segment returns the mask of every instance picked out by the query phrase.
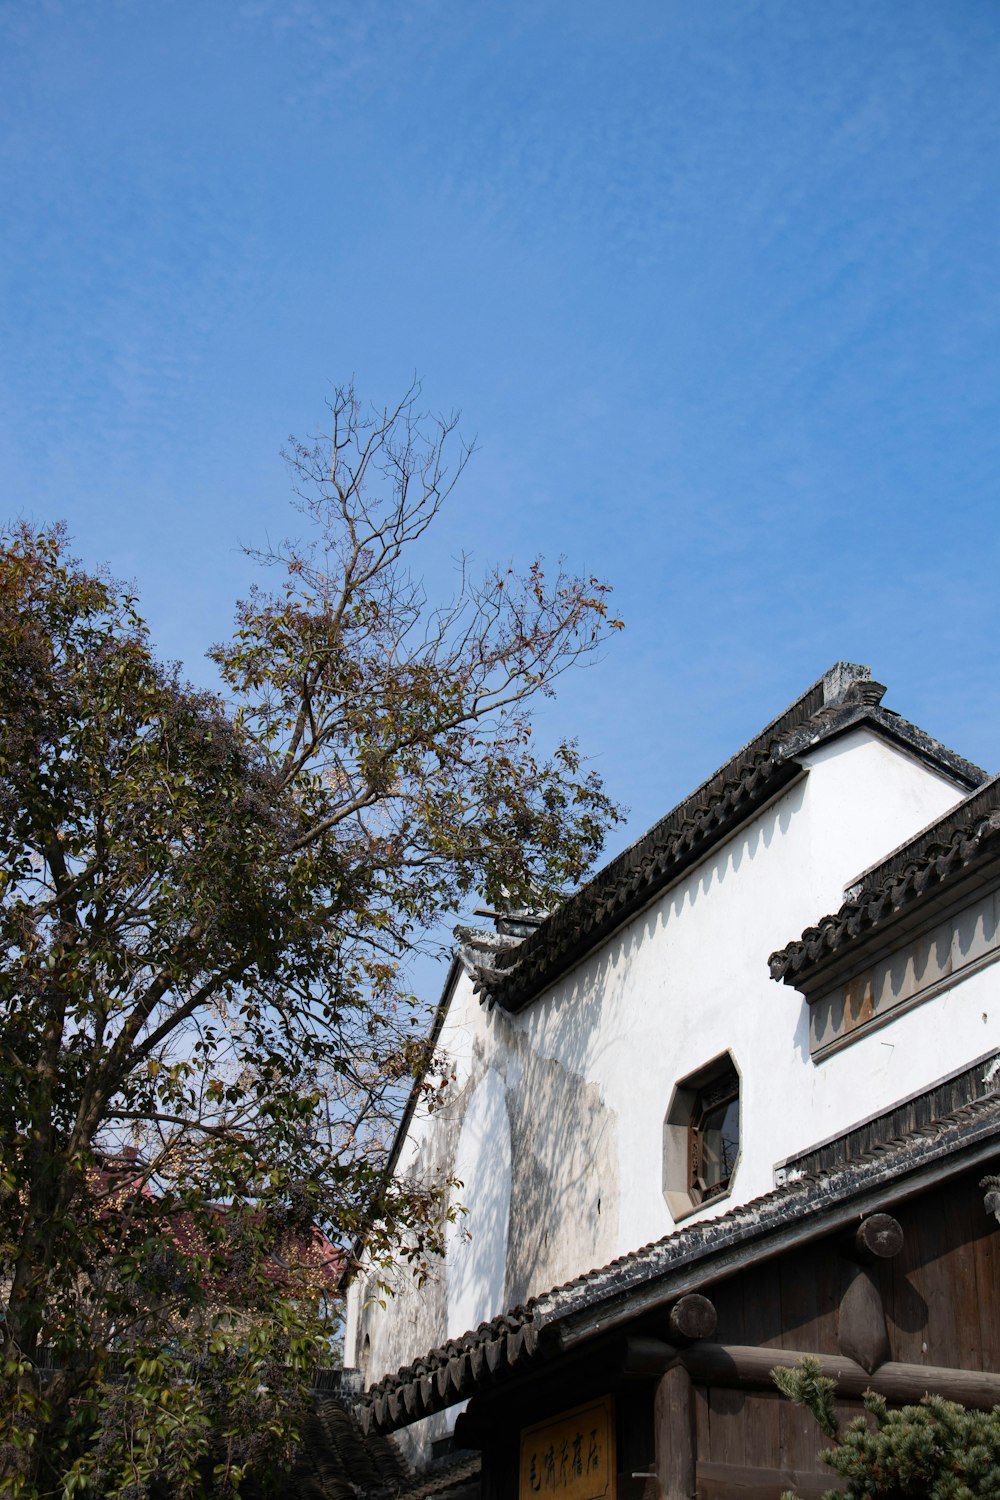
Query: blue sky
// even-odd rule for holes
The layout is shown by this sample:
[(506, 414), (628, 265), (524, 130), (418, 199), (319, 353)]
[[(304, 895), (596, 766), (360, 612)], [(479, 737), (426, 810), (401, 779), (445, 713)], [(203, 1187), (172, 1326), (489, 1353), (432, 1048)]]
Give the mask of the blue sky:
[(892, 705), (991, 770), (1000, 766), (996, 575), (1000, 416), (1000, 10), (993, 0), (656, 1), (525, 0), (0, 0), (0, 458), (8, 515), (67, 520), (81, 556), (137, 581), (159, 648), (209, 683), (203, 650), (223, 634), (253, 569), (238, 547), (290, 528), (282, 442), (320, 429), (329, 387), (353, 375), (363, 394), (389, 401), (419, 370), (429, 405), (458, 408), (480, 448), (427, 561), (436, 580), (462, 550), (483, 562), (542, 553), (609, 577), (628, 631), (548, 709), (548, 727), (577, 732), (617, 796), (632, 806), (634, 837), (839, 657), (870, 662)]

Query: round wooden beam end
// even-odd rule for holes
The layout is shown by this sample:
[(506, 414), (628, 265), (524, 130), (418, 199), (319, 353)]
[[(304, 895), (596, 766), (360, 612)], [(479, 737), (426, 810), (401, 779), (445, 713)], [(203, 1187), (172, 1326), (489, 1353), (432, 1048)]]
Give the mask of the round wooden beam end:
[(888, 1259), (899, 1254), (903, 1247), (904, 1237), (902, 1227), (896, 1219), (886, 1213), (876, 1213), (863, 1220), (856, 1231), (854, 1240), (856, 1252), (863, 1258)]
[(674, 1339), (689, 1342), (712, 1338), (717, 1328), (717, 1312), (713, 1303), (706, 1297), (700, 1294), (692, 1293), (682, 1297), (671, 1308), (668, 1321), (670, 1333)]

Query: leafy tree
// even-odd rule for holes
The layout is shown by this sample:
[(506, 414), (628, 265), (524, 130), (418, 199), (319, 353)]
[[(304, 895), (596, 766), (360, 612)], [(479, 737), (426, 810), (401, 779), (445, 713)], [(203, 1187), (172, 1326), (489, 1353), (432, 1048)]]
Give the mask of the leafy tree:
[(420, 1078), (434, 1104), (420, 1010), (406, 988), (406, 960), (474, 890), (493, 901), (551, 902), (588, 867), (616, 810), (569, 742), (544, 759), (533, 748), (531, 706), (619, 624), (608, 617), (606, 586), (533, 565), (523, 577), (503, 566), (476, 583), (464, 568), (451, 602), (431, 608), (408, 562), (465, 464), (467, 449), (448, 467), (455, 423), (422, 417), (413, 390), (392, 410), (368, 413), (348, 389), (333, 401), (331, 438), (290, 452), (311, 541), (281, 545), (263, 559), (282, 568), (280, 586), (239, 603), (233, 638), (213, 651), (224, 695), (196, 691), (155, 658), (133, 593), (72, 559), (63, 532), (21, 526), (5, 535), (0, 557), (0, 1277), (5, 1302), (0, 1400), (0, 1488), (9, 1495), (234, 1495), (288, 1457), (309, 1376), (329, 1333), (329, 1289), (359, 1233), (376, 1259), (404, 1254), (419, 1275), (440, 1243), (446, 1183), (388, 1179), (385, 1154), (400, 1093)]
[[(842, 1429), (835, 1408), (835, 1382), (823, 1376), (818, 1360), (805, 1358), (797, 1369), (776, 1368), (770, 1373), (778, 1387), (790, 1399), (809, 1408), (824, 1434), (836, 1444), (819, 1455), (847, 1485), (826, 1491), (825, 1500), (965, 1500), (997, 1500), (1000, 1495), (1000, 1406), (989, 1412), (967, 1410), (959, 1404), (927, 1394), (920, 1403), (890, 1411), (883, 1397), (869, 1390), (863, 1400), (869, 1417), (857, 1416)], [(781, 1500), (797, 1500), (790, 1491)]]

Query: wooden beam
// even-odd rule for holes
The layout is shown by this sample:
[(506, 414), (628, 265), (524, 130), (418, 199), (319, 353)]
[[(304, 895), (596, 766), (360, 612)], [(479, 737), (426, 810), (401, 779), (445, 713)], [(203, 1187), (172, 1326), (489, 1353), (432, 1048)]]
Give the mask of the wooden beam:
[(715, 1305), (706, 1297), (697, 1293), (691, 1293), (680, 1298), (670, 1310), (668, 1318), (669, 1335), (677, 1343), (688, 1343), (704, 1339), (711, 1339), (716, 1332), (718, 1319)]
[(1000, 1402), (1000, 1374), (908, 1363), (886, 1362), (873, 1373), (866, 1372), (859, 1363), (846, 1357), (750, 1346), (698, 1343), (681, 1352), (680, 1359), (697, 1384), (764, 1389), (774, 1389), (770, 1373), (774, 1366), (795, 1367), (807, 1356), (818, 1361), (822, 1374), (836, 1381), (838, 1397), (857, 1398), (870, 1388), (896, 1403), (916, 1403), (926, 1394), (938, 1395), (978, 1409), (989, 1409)]
[(654, 1427), (656, 1450), (655, 1466), (662, 1500), (691, 1500), (695, 1493), (695, 1417), (691, 1377), (683, 1366), (678, 1364), (669, 1370), (658, 1383), (654, 1404)]
[(870, 1373), (888, 1361), (891, 1352), (881, 1294), (870, 1269), (863, 1265), (856, 1268), (852, 1279), (841, 1300), (838, 1322), (838, 1342), (841, 1354), (857, 1363)]
[(853, 1235), (853, 1251), (857, 1259), (864, 1263), (876, 1260), (894, 1258), (903, 1249), (904, 1236), (902, 1227), (894, 1217), (885, 1213), (875, 1213), (863, 1220)]

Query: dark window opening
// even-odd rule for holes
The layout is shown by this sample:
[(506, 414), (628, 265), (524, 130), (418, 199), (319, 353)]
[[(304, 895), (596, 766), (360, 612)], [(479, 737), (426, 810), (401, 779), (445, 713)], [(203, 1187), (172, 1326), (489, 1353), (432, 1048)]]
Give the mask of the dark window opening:
[(698, 1088), (695, 1095), (689, 1127), (689, 1190), (694, 1203), (708, 1201), (726, 1191), (739, 1153), (740, 1137), (739, 1079), (735, 1069), (728, 1067), (726, 1071)]

